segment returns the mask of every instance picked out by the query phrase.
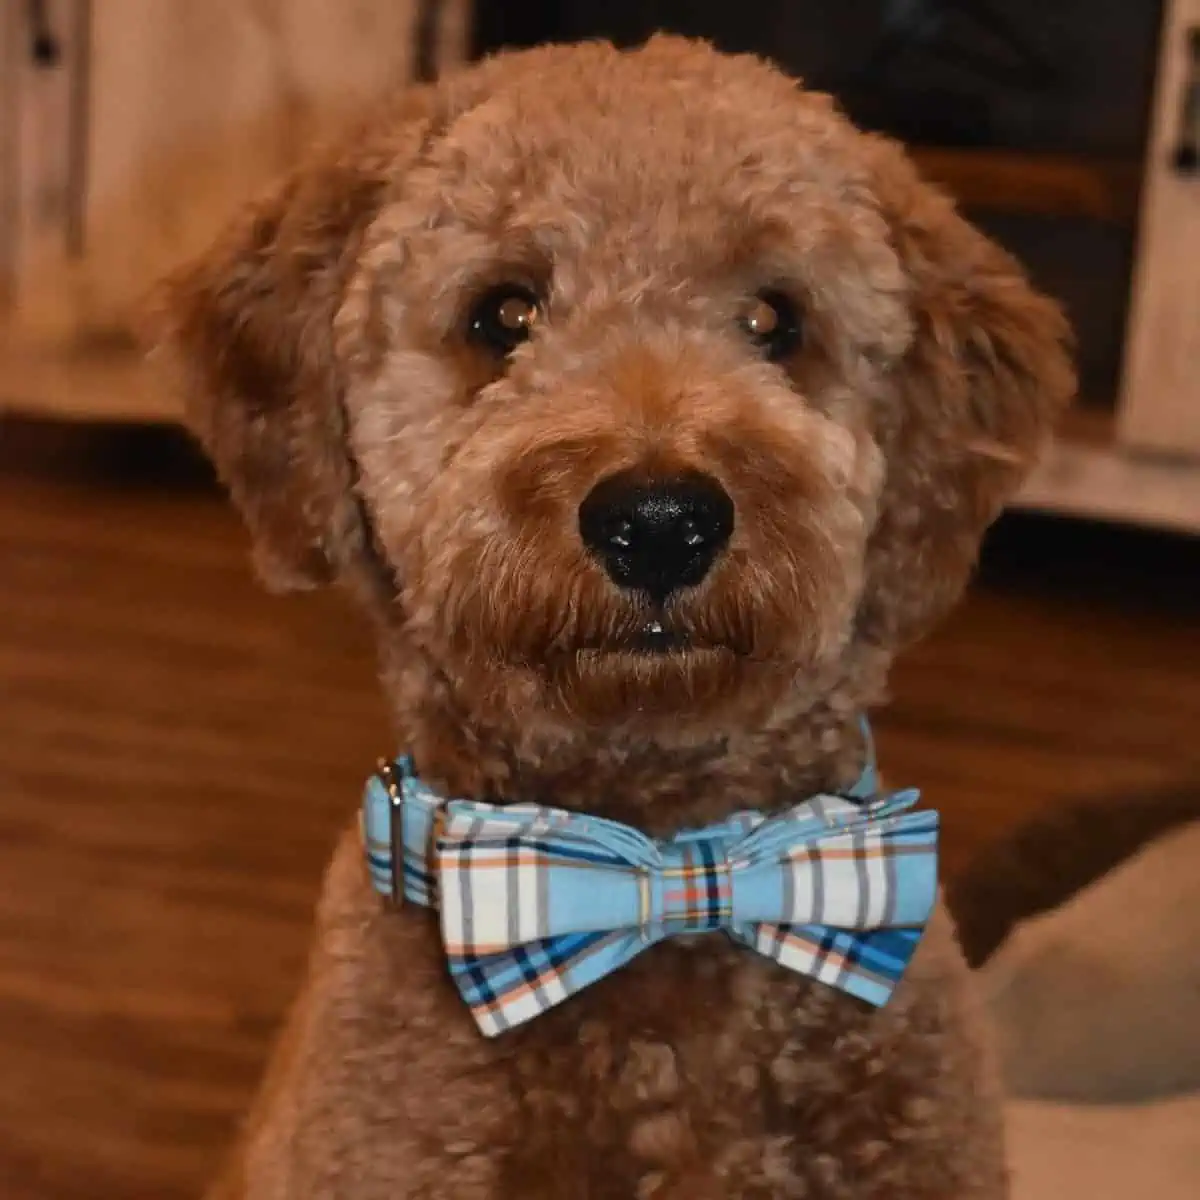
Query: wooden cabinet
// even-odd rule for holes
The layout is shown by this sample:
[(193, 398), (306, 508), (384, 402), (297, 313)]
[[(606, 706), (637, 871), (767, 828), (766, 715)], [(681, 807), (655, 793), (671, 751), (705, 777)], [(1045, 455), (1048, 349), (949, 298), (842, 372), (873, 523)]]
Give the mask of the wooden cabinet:
[(1200, 532), (1200, 61), (1200, 0), (1165, 0), (1143, 171), (1121, 375), (1113, 407), (1083, 409), (1069, 417), (1059, 438), (1022, 500), (1032, 507)]
[(421, 57), (445, 64), (465, 55), (465, 3), (461, 0), (105, 0), (48, 0), (40, 4), (4, 0), (0, 19), (0, 404), (87, 418), (174, 418), (173, 400), (157, 391), (135, 360), (129, 334), (130, 314), (157, 277), (210, 239), (234, 208), (284, 170), (309, 143), (322, 137), (349, 112), (416, 76)]
[(1161, 50), (1157, 92), (1146, 170), (1139, 252), (1135, 271), (1119, 436), (1128, 446), (1175, 455), (1200, 456), (1200, 0), (1175, 0), (1169, 7)]

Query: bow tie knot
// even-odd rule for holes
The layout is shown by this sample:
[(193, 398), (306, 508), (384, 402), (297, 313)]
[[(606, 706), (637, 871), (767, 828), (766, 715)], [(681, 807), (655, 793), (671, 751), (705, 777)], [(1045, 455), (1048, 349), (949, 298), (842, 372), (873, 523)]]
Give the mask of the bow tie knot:
[(658, 929), (680, 934), (714, 931), (730, 925), (734, 911), (735, 885), (733, 867), (724, 846), (697, 839), (691, 842), (670, 844), (662, 849), (662, 865), (655, 871), (645, 869), (639, 874), (640, 898), (639, 927), (645, 930)]
[(877, 1005), (885, 1002), (909, 961), (936, 897), (937, 814), (913, 809), (919, 794), (908, 790), (862, 804), (843, 796), (820, 795), (776, 816), (742, 812), (717, 825), (656, 840), (617, 822), (546, 807), (442, 800), (431, 794), (403, 761), (367, 786), (364, 826), (373, 881), (381, 892), (438, 909), (450, 972), (484, 1033), (495, 1034), (531, 1018), (632, 960), (649, 946), (668, 937), (724, 931), (728, 936), (793, 971), (813, 977)]

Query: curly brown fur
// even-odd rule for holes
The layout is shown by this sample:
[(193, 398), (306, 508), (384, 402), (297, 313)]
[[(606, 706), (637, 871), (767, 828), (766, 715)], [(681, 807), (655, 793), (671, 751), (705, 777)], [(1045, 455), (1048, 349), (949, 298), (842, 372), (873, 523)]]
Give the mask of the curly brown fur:
[[(863, 760), (856, 715), (879, 701), (892, 655), (937, 620), (962, 590), (983, 532), (1034, 457), (1051, 415), (1073, 388), (1062, 319), (1013, 264), (920, 180), (896, 145), (856, 132), (832, 107), (762, 62), (663, 37), (630, 54), (602, 45), (549, 48), (488, 61), (402, 103), (263, 202), (209, 257), (171, 283), (160, 337), (188, 392), (191, 418), (245, 513), (268, 577), (280, 584), (343, 582), (377, 625), (385, 686), (402, 740), (431, 784), (459, 795), (553, 800), (661, 832), (850, 781)], [(668, 1197), (992, 1200), (1005, 1194), (997, 1105), (953, 933), (939, 913), (895, 999), (879, 1012), (707, 939), (695, 948), (670, 944), (516, 1033), (485, 1043), (448, 984), (429, 914), (378, 909), (351, 838), (328, 879), (312, 972), (224, 1195), (258, 1197)], [(580, 542), (578, 508), (595, 483), (623, 469), (652, 477), (701, 470), (722, 484), (737, 508), (733, 538), (703, 582), (675, 594), (661, 612), (611, 582)], [(535, 335), (503, 363), (465, 336), (472, 302), (487, 286), (512, 279), (543, 297)], [(761, 288), (783, 289), (805, 313), (804, 342), (785, 362), (767, 362), (737, 325), (740, 307)], [(632, 652), (628, 640), (653, 616), (666, 621), (691, 649), (655, 657)]]

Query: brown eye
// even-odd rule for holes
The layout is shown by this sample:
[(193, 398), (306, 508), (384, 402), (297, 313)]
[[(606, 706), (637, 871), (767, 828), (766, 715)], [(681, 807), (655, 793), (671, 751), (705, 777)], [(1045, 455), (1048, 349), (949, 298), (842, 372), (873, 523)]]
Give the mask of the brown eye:
[(747, 335), (764, 353), (769, 360), (776, 361), (786, 357), (799, 347), (801, 339), (801, 322), (796, 306), (788, 296), (776, 290), (764, 290), (751, 300), (742, 312), (740, 323)]
[(516, 284), (502, 284), (486, 292), (475, 304), (469, 317), (469, 331), (471, 338), (497, 355), (507, 356), (528, 339), (538, 319), (540, 310), (537, 296), (526, 287)]

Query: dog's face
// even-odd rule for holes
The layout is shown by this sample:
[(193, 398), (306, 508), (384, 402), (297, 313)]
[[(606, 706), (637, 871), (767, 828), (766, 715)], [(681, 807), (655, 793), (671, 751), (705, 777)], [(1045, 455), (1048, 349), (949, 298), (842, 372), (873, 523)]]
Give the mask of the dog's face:
[(1047, 414), (1071, 392), (1061, 317), (1030, 290), (1014, 266), (918, 181), (892, 145), (856, 133), (827, 104), (761, 64), (666, 38), (632, 55), (597, 46), (543, 51), (486, 64), (433, 94), (418, 95), (338, 164), (315, 164), (175, 285), (171, 340), (192, 369), (194, 420), (242, 504), (269, 563), (308, 578), (374, 570), (388, 636), (425, 660), (473, 708), (540, 711), (596, 724), (764, 710), (802, 677), (827, 674), (857, 641), (892, 647), (922, 630), (959, 591), (980, 537), (1039, 444)]

